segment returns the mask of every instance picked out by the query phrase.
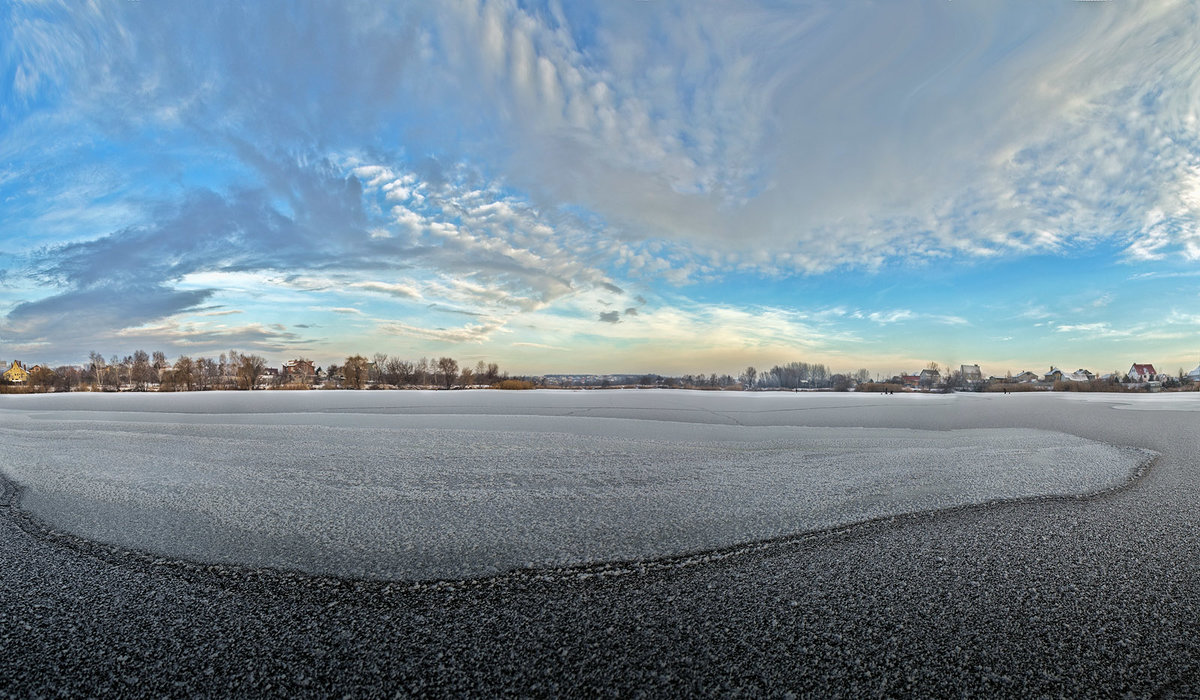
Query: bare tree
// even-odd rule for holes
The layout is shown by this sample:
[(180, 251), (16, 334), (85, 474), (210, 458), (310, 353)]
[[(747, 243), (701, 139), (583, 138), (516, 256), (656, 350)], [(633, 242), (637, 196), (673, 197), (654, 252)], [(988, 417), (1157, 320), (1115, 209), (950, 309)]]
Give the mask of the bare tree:
[(83, 380), (81, 368), (74, 366), (60, 366), (54, 370), (56, 377), (55, 386), (56, 390), (71, 391), (75, 388), (81, 385)]
[(452, 388), (454, 382), (458, 377), (458, 365), (457, 361), (449, 357), (442, 357), (437, 360), (437, 372), (446, 389)]
[(127, 386), (132, 383), (132, 374), (133, 356), (126, 356), (118, 360), (114, 354), (110, 364), (114, 365), (116, 369), (116, 383), (118, 389)]
[(195, 382), (196, 388), (201, 391), (205, 391), (212, 387), (217, 375), (218, 368), (216, 362), (210, 358), (202, 357), (195, 360), (194, 364)]
[(353, 389), (363, 389), (368, 380), (369, 372), (368, 362), (366, 358), (360, 355), (356, 355), (346, 358), (342, 371), (347, 385)]
[(420, 385), (424, 385), (429, 383), (432, 370), (430, 361), (423, 356), (416, 364), (414, 370), (414, 376), (413, 383)]
[(150, 356), (144, 351), (139, 349), (134, 352), (130, 368), (130, 380), (137, 390), (144, 391), (149, 383), (152, 379), (153, 368), (150, 362)]
[(87, 366), (87, 370), (91, 377), (94, 388), (102, 388), (106, 363), (102, 355), (95, 351), (89, 353), (89, 363)]
[(238, 362), (235, 376), (237, 387), (242, 390), (253, 390), (266, 369), (266, 359), (260, 356), (251, 354), (237, 355)]
[(152, 374), (151, 381), (156, 382), (160, 381), (163, 370), (168, 369), (171, 365), (167, 362), (165, 354), (161, 351), (154, 351), (152, 354)]
[(30, 386), (41, 391), (45, 391), (54, 386), (56, 375), (51, 369), (41, 364), (36, 364), (29, 372), (28, 381)]
[(103, 383), (106, 387), (110, 387), (115, 390), (120, 388), (121, 382), (121, 372), (122, 360), (116, 355), (112, 355), (105, 369)]
[(392, 383), (385, 381), (386, 366), (388, 359), (388, 355), (384, 353), (375, 353), (372, 358), (374, 365), (371, 369), (371, 379), (379, 383)]
[(741, 380), (745, 388), (753, 388), (756, 383), (758, 372), (754, 366), (748, 366), (743, 372), (741, 376)]
[(398, 385), (402, 385), (411, 383), (413, 378), (413, 362), (405, 361), (397, 357), (391, 357), (386, 361), (384, 374), (388, 383)]
[(237, 386), (237, 373), (240, 368), (242, 356), (240, 352), (236, 350), (230, 350), (227, 354), (228, 361), (223, 379), (226, 385), (232, 384)]
[(180, 356), (175, 363), (173, 367), (173, 381), (178, 385), (182, 385), (186, 391), (193, 391), (195, 387), (195, 364), (191, 358), (187, 356)]

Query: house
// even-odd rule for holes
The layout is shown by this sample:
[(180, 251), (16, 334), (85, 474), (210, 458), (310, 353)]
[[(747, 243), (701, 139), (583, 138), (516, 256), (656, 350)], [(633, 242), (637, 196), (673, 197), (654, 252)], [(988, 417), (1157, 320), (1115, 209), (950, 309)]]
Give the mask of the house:
[(1096, 379), (1096, 375), (1088, 370), (1084, 369), (1077, 369), (1076, 371), (1068, 373), (1062, 372), (1056, 368), (1051, 369), (1058, 373), (1058, 379), (1063, 381), (1082, 382), (1089, 382)]
[(1145, 382), (1154, 381), (1158, 378), (1158, 374), (1152, 364), (1140, 364), (1134, 363), (1128, 373), (1130, 379), (1136, 382)]
[(905, 386), (914, 388), (918, 386), (920, 379), (919, 375), (900, 374), (900, 382)]
[(14, 360), (9, 368), (1, 375), (4, 381), (12, 383), (26, 383), (29, 379), (29, 372), (18, 360)]
[(928, 368), (922, 370), (919, 376), (919, 385), (926, 387), (931, 387), (941, 383), (941, 377), (940, 372), (936, 369)]
[(981, 383), (983, 379), (980, 367), (976, 364), (972, 365), (961, 365), (960, 371), (963, 382), (970, 384)]
[(1043, 375), (1043, 379), (1048, 382), (1061, 381), (1065, 374), (1059, 369), (1053, 366), (1051, 366), (1049, 371)]
[(284, 363), (282, 376), (285, 381), (310, 381), (317, 375), (317, 370), (311, 360), (303, 359), (295, 359)]
[(1016, 383), (1031, 383), (1038, 380), (1038, 375), (1030, 371), (1024, 371), (1019, 374), (1012, 377), (1012, 381)]
[(1199, 365), (1187, 373), (1186, 377), (1193, 382), (1200, 382), (1200, 365)]
[(281, 372), (278, 368), (270, 367), (264, 367), (261, 374), (256, 381), (256, 386), (260, 388), (267, 388), (280, 383)]

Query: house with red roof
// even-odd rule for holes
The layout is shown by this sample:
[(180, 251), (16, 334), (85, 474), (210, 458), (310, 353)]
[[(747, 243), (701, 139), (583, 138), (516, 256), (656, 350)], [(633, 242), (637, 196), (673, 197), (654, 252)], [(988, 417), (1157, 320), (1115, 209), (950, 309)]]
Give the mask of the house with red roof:
[(1134, 363), (1128, 373), (1131, 380), (1138, 382), (1146, 382), (1158, 380), (1158, 374), (1152, 364), (1142, 364)]

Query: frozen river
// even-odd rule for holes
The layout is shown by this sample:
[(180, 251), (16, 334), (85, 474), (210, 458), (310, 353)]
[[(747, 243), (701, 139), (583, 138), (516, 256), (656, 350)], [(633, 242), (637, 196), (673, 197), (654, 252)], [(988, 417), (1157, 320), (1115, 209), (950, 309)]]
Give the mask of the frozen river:
[[(1015, 498), (1089, 493), (1124, 484), (1154, 453), (1038, 428), (961, 427), (961, 411), (1011, 397), (634, 391), (426, 392), (389, 391), (0, 396), (0, 471), (23, 487), (21, 507), (54, 526), (87, 538), (195, 561), (233, 563), (363, 578), (438, 579), (482, 576), (522, 567), (547, 567), (678, 555), (812, 531), (886, 516)], [(1020, 398), (1024, 410), (1061, 411), (1079, 397)], [(944, 430), (932, 416), (946, 416), (947, 407), (960, 407), (957, 429)], [(1172, 411), (1200, 406), (1187, 397), (1171, 402)], [(1138, 396), (1126, 408), (1155, 407)]]

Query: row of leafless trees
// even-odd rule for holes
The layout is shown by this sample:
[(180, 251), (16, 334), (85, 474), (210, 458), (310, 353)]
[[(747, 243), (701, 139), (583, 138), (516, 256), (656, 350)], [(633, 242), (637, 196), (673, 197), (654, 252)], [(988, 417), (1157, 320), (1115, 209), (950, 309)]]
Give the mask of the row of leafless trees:
[[(232, 350), (215, 357), (180, 356), (172, 364), (160, 350), (152, 353), (137, 350), (128, 356), (105, 359), (98, 351), (90, 353), (87, 364), (82, 367), (65, 366), (35, 374), (29, 383), (36, 389), (66, 391), (82, 386), (108, 391), (125, 390), (198, 391), (221, 389), (249, 390), (272, 385), (323, 386), (354, 389), (400, 387), (494, 386), (510, 377), (495, 363), (478, 362), (473, 366), (462, 366), (451, 357), (408, 359), (377, 352), (370, 359), (360, 354), (349, 356), (340, 364), (334, 363), (324, 368), (316, 367), (311, 375), (268, 377), (267, 360), (261, 356)], [(864, 369), (852, 374), (833, 374), (822, 364), (791, 362), (760, 373), (750, 366), (736, 379), (729, 375), (707, 374), (686, 374), (679, 377), (648, 375), (641, 380), (641, 385), (693, 388), (728, 388), (740, 384), (746, 389), (760, 388), (839, 387), (850, 379), (866, 381), (870, 374)]]
[(822, 363), (792, 362), (784, 365), (776, 365), (769, 370), (761, 373), (753, 366), (747, 367), (740, 377), (740, 381), (745, 388), (782, 388), (786, 389), (805, 388), (823, 388), (844, 389), (855, 383), (862, 383), (870, 380), (870, 371), (864, 368), (850, 373), (833, 373)]
[(87, 384), (103, 390), (115, 390), (124, 389), (145, 390), (152, 386), (169, 391), (185, 391), (234, 388), (246, 390), (254, 388), (266, 371), (267, 360), (259, 355), (243, 353), (234, 350), (220, 354), (217, 358), (181, 356), (173, 363), (168, 363), (164, 354), (160, 350), (148, 355), (144, 350), (138, 350), (122, 359), (114, 355), (108, 361), (98, 352), (90, 353), (89, 360), (80, 373), (80, 384)]
[(266, 359), (259, 355), (232, 350), (215, 357), (181, 356), (171, 363), (161, 351), (150, 353), (138, 350), (123, 357), (115, 355), (106, 360), (100, 352), (92, 352), (84, 366), (39, 367), (30, 377), (31, 389), (46, 391), (69, 391), (82, 387), (106, 391), (156, 389), (162, 391), (200, 391), (222, 389), (246, 390), (287, 383), (361, 389), (369, 387), (439, 386), (449, 388), (456, 386), (494, 385), (508, 378), (508, 374), (501, 372), (498, 364), (480, 361), (472, 367), (462, 366), (451, 357), (409, 360), (377, 352), (371, 360), (358, 354), (347, 357), (342, 364), (333, 364), (323, 369), (317, 366), (312, 374), (278, 378), (268, 368)]
[(388, 387), (423, 386), (439, 386), (450, 388), (456, 385), (462, 386), (493, 385), (508, 378), (508, 374), (501, 372), (498, 364), (479, 361), (474, 367), (460, 366), (457, 360), (450, 357), (442, 357), (432, 360), (424, 357), (414, 361), (377, 352), (370, 361), (362, 355), (349, 356), (341, 366), (333, 365), (327, 368), (325, 375), (332, 381), (348, 388), (361, 389), (369, 385)]

